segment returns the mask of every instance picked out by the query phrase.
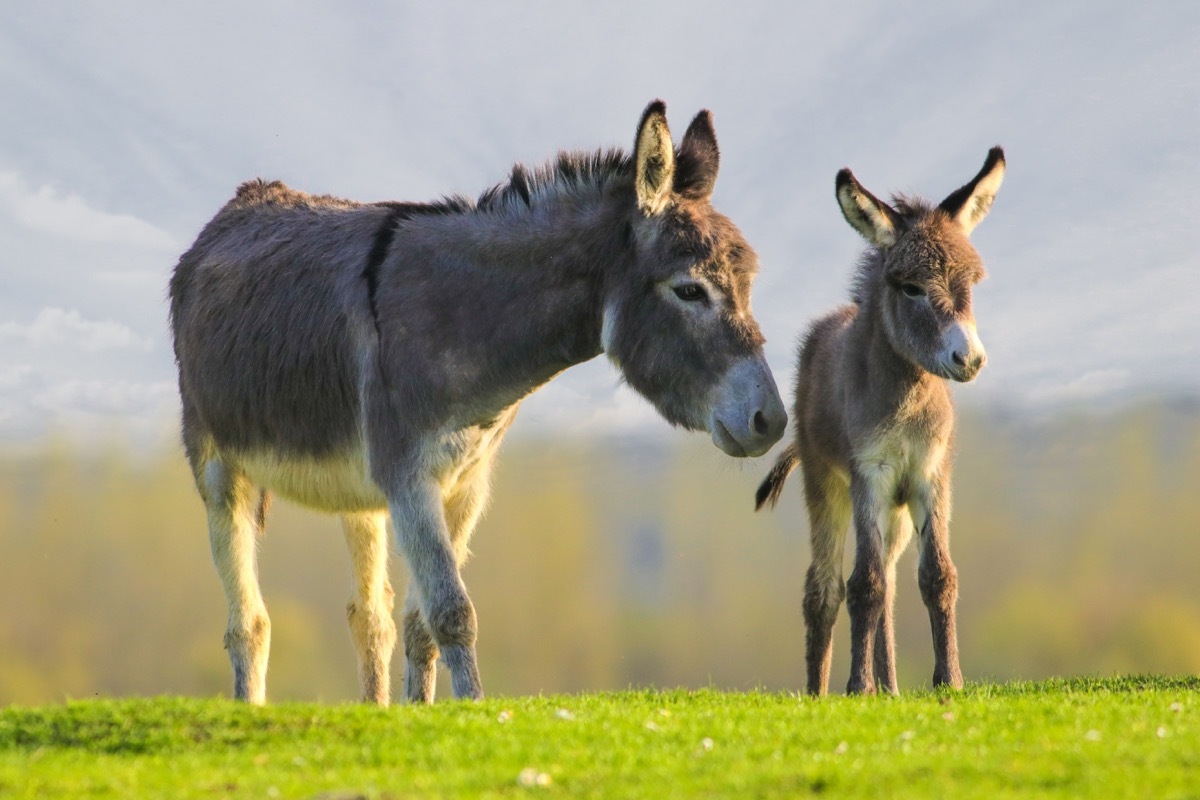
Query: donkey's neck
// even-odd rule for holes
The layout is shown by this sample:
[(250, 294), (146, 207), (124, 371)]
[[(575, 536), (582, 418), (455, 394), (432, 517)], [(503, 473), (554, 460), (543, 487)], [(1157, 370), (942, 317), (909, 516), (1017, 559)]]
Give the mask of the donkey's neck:
[[(463, 218), (470, 234), (452, 247), (454, 254), (469, 264), (472, 271), (486, 272), (512, 289), (514, 303), (521, 303), (523, 319), (537, 324), (528, 343), (537, 349), (550, 348), (560, 369), (600, 355), (603, 302), (607, 287), (627, 273), (633, 247), (628, 223), (629, 209), (624, 197), (603, 187), (581, 188), (548, 197), (536, 196), (533, 205), (511, 204), (499, 211), (478, 211)], [(519, 334), (521, 326), (505, 326), (506, 330)]]
[(475, 398), (467, 417), (484, 417), (516, 403), (564, 369), (599, 355), (605, 288), (628, 271), (633, 246), (627, 231), (630, 204), (614, 191), (580, 189), (554, 198), (538, 197), (531, 205), (506, 203), (502, 208), (473, 210), (459, 215), (430, 216), (405, 224), (397, 238), (396, 283), (392, 286), (403, 307), (392, 317), (411, 331), (419, 325), (429, 333), (422, 337), (429, 360), (446, 365), (447, 396)]

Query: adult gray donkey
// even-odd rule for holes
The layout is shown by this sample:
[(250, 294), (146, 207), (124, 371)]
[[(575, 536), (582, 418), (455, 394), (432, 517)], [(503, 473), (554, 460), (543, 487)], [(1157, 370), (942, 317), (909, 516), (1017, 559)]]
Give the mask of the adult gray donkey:
[(749, 294), (758, 259), (735, 225), (710, 205), (720, 158), (710, 113), (698, 113), (677, 149), (673, 146), (662, 102), (654, 101), (641, 116), (632, 157), (619, 151), (564, 153), (538, 170), (515, 165), (508, 180), (471, 200), (454, 196), (435, 203), (361, 203), (298, 192), (274, 181), (244, 183), (179, 261), (170, 284), (171, 317), (182, 399), (182, 439), (207, 513), (212, 552), (230, 607), (225, 643), (232, 663), (236, 698), (263, 704), (271, 625), (257, 580), (256, 539), (262, 532), (270, 491), (341, 517), (357, 584), (348, 611), (365, 700), (385, 705), (390, 695), (389, 662), (396, 638), (385, 529), (389, 513), (411, 578), (404, 615), (405, 693), (410, 701), (432, 701), (437, 656), (448, 666), (455, 698), (482, 698), (476, 655), (476, 614), (458, 571), (488, 495), (491, 462), (521, 400), (562, 370), (605, 352), (628, 382), (676, 426), (707, 430), (722, 451), (737, 457), (762, 455), (783, 435), (787, 416), (762, 351), (763, 337), (749, 309)]

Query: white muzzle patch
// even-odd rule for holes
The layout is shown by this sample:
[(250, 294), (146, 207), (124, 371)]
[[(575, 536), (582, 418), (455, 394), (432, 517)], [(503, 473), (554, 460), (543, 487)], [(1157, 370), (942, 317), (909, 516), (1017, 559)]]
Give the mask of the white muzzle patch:
[(978, 373), (986, 362), (986, 352), (977, 332), (974, 320), (954, 320), (942, 333), (942, 345), (939, 361), (945, 376), (957, 381), (964, 382), (972, 380)]

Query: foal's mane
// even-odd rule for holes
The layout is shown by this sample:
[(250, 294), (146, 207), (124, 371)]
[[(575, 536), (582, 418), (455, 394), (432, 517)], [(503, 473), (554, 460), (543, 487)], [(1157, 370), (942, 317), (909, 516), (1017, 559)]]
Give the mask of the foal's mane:
[[(872, 288), (878, 283), (881, 274), (882, 254), (878, 248), (869, 245), (863, 252), (859, 259), (855, 274), (852, 280), (851, 299), (855, 305), (863, 305)], [(906, 225), (911, 224), (937, 210), (933, 204), (921, 197), (898, 193), (893, 195), (891, 205)]]

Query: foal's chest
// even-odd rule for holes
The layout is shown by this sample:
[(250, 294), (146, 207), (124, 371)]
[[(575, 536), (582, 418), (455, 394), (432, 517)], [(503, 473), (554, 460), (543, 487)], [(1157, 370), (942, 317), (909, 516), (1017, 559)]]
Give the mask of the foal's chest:
[(858, 448), (854, 460), (855, 468), (870, 485), (878, 497), (892, 498), (894, 505), (904, 505), (915, 490), (928, 485), (940, 471), (947, 455), (949, 440), (949, 429), (933, 431), (914, 425), (897, 425), (878, 430)]

